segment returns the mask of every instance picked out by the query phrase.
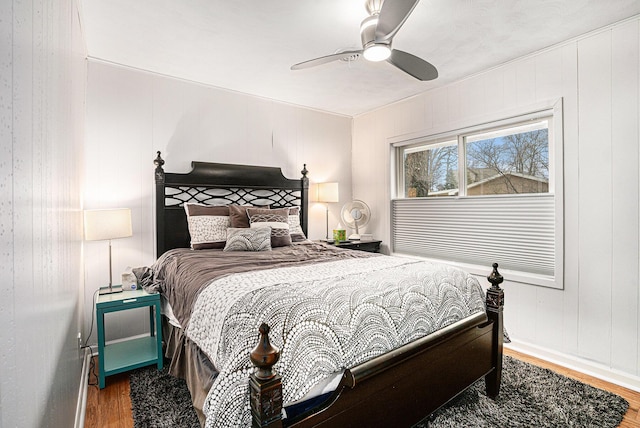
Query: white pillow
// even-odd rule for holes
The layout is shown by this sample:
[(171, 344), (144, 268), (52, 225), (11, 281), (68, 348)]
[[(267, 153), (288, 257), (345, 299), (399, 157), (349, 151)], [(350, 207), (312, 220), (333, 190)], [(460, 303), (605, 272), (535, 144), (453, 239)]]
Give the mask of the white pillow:
[(223, 251), (271, 251), (271, 227), (264, 227), (262, 228), (227, 228), (226, 244)]
[(214, 244), (224, 245), (227, 235), (227, 230), (230, 224), (229, 216), (188, 216), (188, 226), (191, 239), (192, 248), (197, 249), (205, 248), (204, 244), (208, 244), (209, 248), (215, 248)]

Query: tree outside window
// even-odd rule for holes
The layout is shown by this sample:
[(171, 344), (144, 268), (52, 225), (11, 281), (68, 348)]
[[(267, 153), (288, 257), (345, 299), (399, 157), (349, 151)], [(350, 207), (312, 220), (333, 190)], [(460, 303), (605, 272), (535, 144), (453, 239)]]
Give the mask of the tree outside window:
[[(548, 122), (543, 120), (534, 123), (512, 126), (486, 132), (465, 135), (457, 137), (464, 142), (465, 177), (466, 185), (465, 192), (466, 196), (510, 194), (549, 193), (549, 137)], [(404, 149), (404, 197), (411, 198), (418, 197), (455, 196), (459, 194), (459, 183), (461, 179), (458, 168), (458, 161), (461, 144), (455, 139), (446, 142), (419, 146)]]
[(454, 141), (435, 146), (423, 147), (415, 150), (405, 151), (404, 161), (405, 181), (405, 197), (421, 197), (434, 196), (446, 190), (454, 189), (458, 189), (458, 156), (457, 141)]

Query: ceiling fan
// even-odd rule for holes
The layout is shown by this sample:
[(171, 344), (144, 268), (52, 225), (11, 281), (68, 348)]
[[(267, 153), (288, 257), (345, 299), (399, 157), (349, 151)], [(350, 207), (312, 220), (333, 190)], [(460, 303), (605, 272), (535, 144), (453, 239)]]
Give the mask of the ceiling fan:
[(291, 67), (292, 71), (309, 68), (337, 60), (349, 60), (362, 55), (367, 60), (376, 62), (385, 60), (396, 67), (417, 79), (423, 81), (432, 80), (438, 78), (438, 71), (433, 65), (422, 59), (411, 54), (391, 47), (393, 38), (420, 0), (366, 0), (365, 5), (370, 16), (364, 19), (361, 24), (360, 30), (363, 50), (348, 50), (334, 54), (317, 58), (296, 64)]

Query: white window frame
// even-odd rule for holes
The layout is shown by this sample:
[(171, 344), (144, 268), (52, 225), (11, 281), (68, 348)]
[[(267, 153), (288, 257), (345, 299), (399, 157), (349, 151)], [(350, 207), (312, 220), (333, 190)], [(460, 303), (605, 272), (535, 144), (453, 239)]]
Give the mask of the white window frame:
[[(470, 133), (488, 132), (493, 129), (511, 126), (547, 116), (552, 118), (549, 124), (549, 193), (531, 194), (531, 197), (551, 195), (554, 201), (554, 226), (555, 230), (554, 243), (554, 275), (543, 275), (522, 271), (505, 269), (504, 274), (511, 281), (559, 289), (564, 289), (564, 226), (563, 149), (563, 116), (562, 99), (543, 102), (530, 106), (487, 116), (473, 123), (462, 123), (449, 127), (443, 127), (426, 132), (390, 138), (387, 140), (390, 146), (391, 196), (392, 201), (389, 206), (390, 229), (392, 233), (391, 254), (423, 258), (428, 257), (396, 253), (393, 237), (393, 201), (397, 199), (405, 199), (404, 194), (403, 156), (399, 155), (400, 148), (411, 146), (426, 146), (430, 143), (438, 144), (447, 141), (458, 140), (458, 154), (459, 170), (464, 177), (459, 179), (459, 184), (466, 184), (466, 158), (464, 136)], [(459, 195), (408, 199), (432, 200), (445, 198), (464, 199), (521, 197), (524, 195), (500, 195), (466, 196), (466, 185), (459, 185)], [(474, 274), (486, 275), (488, 266), (437, 259), (437, 261), (448, 263), (462, 267)], [(491, 246), (492, 242), (487, 242), (486, 246)]]
[[(459, 140), (450, 135), (449, 137), (426, 141), (416, 144), (411, 144), (412, 147), (405, 150), (404, 153), (409, 153), (421, 151), (426, 148), (431, 149), (439, 148), (448, 146), (455, 141), (458, 146), (458, 155), (460, 152)], [(397, 177), (396, 195), (403, 195), (405, 192), (405, 174), (399, 173)], [(404, 159), (398, 158), (398, 171), (400, 172), (403, 168)], [(460, 164), (460, 160), (458, 157), (458, 165)]]

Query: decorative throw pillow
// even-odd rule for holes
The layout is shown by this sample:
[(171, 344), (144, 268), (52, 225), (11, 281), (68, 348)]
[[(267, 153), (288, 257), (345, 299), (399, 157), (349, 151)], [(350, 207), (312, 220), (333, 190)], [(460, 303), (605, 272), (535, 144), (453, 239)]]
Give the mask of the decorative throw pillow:
[(248, 208), (247, 211), (251, 228), (265, 228), (269, 227), (271, 230), (271, 246), (274, 247), (289, 246), (292, 242), (289, 232), (289, 226), (288, 222), (289, 210), (288, 208), (280, 209), (270, 209)]
[(263, 206), (239, 205), (229, 205), (230, 227), (235, 228), (249, 228), (250, 226), (249, 219), (247, 213), (247, 209), (254, 208), (269, 209), (269, 205)]
[(289, 231), (292, 242), (301, 242), (307, 239), (304, 233), (300, 223), (300, 207), (289, 207), (289, 213), (288, 217)]
[(229, 205), (230, 227), (235, 228), (249, 228), (249, 221), (248, 217), (246, 213), (247, 206), (233, 205)]
[(226, 244), (223, 251), (267, 251), (271, 250), (271, 232), (270, 228), (228, 228), (227, 233)]
[(228, 228), (230, 223), (229, 218), (229, 209), (225, 206), (210, 206), (198, 204), (184, 204), (185, 211), (187, 215), (188, 227), (191, 239), (191, 246), (194, 250), (207, 249), (219, 249), (224, 248)]

